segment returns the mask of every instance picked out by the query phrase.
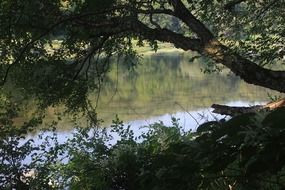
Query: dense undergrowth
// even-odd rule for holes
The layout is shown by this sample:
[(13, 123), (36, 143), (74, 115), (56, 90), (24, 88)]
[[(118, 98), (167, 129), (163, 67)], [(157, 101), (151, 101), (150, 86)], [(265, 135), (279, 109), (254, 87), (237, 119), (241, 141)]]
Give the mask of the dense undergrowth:
[(78, 128), (72, 137), (67, 142), (60, 144), (55, 133), (48, 135), (43, 135), (41, 143), (36, 143), (31, 140), (25, 139), (25, 134), (31, 127), (40, 124), (40, 119), (34, 119), (20, 128), (16, 128), (10, 120), (13, 116), (13, 111), (1, 113), (0, 154), (0, 179), (1, 189), (71, 189), (114, 190), (151, 189), (155, 190), (216, 189), (240, 189), (244, 190), (261, 189), (273, 189), (280, 190), (285, 188), (285, 131), (284, 127), (285, 119), (285, 108), (281, 108), (271, 112), (250, 113), (238, 116), (226, 121), (212, 121), (201, 125), (196, 132), (184, 132), (175, 118), (171, 127), (158, 123), (148, 126), (148, 131), (136, 137), (130, 127), (124, 127), (122, 122), (116, 119), (110, 129), (86, 128)]

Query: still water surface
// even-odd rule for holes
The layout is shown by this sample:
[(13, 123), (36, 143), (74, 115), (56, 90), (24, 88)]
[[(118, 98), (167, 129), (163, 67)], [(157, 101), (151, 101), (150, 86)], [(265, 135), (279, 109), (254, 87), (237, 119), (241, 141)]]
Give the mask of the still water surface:
[[(108, 75), (101, 90), (99, 100), (96, 92), (90, 93), (89, 98), (93, 105), (97, 102), (97, 107), (98, 117), (104, 120), (103, 126), (109, 127), (116, 115), (127, 125), (131, 125), (131, 128), (134, 132), (134, 136), (138, 136), (143, 132), (149, 130), (145, 126), (157, 122), (162, 122), (169, 127), (172, 123), (172, 117), (179, 119), (180, 126), (186, 131), (190, 130), (195, 131), (199, 125), (208, 120), (219, 119), (223, 118), (223, 116), (213, 114), (210, 107), (213, 103), (224, 104), (235, 106), (244, 106), (260, 104), (270, 101), (269, 96), (278, 96), (281, 94), (256, 86), (247, 84), (226, 71), (219, 74), (205, 74), (200, 70), (204, 68), (203, 60), (198, 59), (193, 62), (189, 62), (190, 56), (183, 54), (158, 54), (142, 58), (141, 64), (137, 66), (135, 70), (130, 72), (123, 64), (113, 68)], [(72, 122), (66, 117), (59, 122), (56, 133), (59, 145), (66, 142), (76, 131)], [(35, 131), (28, 135), (26, 139), (32, 138), (36, 144), (40, 145), (44, 141), (38, 137), (39, 131)], [(53, 114), (55, 110), (51, 110), (47, 117), (46, 122), (49, 123), (56, 118)], [(114, 139), (111, 144), (115, 143), (119, 138), (116, 134), (112, 133)], [(45, 132), (42, 137), (52, 136), (52, 132)], [(27, 163), (31, 161), (31, 157), (29, 157), (23, 162)], [(86, 125), (86, 121), (79, 121), (83, 126)]]
[[(122, 120), (136, 129), (136, 128), (160, 121), (164, 122), (166, 125), (170, 125), (172, 117), (178, 118), (181, 126), (188, 130), (190, 129), (195, 130), (197, 126), (206, 120), (210, 120), (216, 117), (220, 118), (223, 116), (218, 116), (211, 113), (210, 107), (213, 103), (222, 104), (229, 104), (237, 106), (245, 106), (258, 104), (270, 101), (269, 96), (280, 95), (270, 90), (245, 83), (226, 70), (221, 73), (204, 74), (202, 71), (205, 67), (205, 60), (201, 59), (196, 59), (190, 63), (190, 57), (188, 54), (176, 53), (167, 54), (156, 54), (144, 57), (139, 65), (133, 70), (129, 71), (123, 62), (114, 66), (108, 74), (100, 93), (99, 100), (96, 92), (90, 93), (89, 98), (93, 105), (97, 104), (98, 117), (104, 120), (103, 126), (109, 126), (117, 115)], [(72, 126), (67, 118), (60, 123), (58, 128), (59, 134), (66, 136), (73, 130)]]

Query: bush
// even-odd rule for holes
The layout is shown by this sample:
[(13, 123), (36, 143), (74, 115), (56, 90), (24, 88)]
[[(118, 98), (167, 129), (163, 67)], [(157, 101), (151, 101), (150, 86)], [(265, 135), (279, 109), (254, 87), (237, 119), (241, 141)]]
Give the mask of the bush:
[[(169, 189), (253, 189), (283, 189), (285, 182), (284, 168), (285, 160), (285, 132), (283, 128), (285, 107), (272, 112), (251, 113), (238, 116), (226, 121), (211, 121), (200, 126), (196, 132), (186, 132), (178, 125), (177, 120), (173, 119), (173, 125), (169, 127), (164, 126), (162, 122), (147, 126), (149, 130), (136, 137), (130, 127), (125, 127), (121, 121), (115, 120), (111, 129), (79, 128), (72, 138), (62, 145), (58, 143), (56, 136), (48, 136), (41, 146), (37, 146), (30, 141), (22, 147), (17, 144), (12, 150), (19, 148), (22, 152), (14, 151), (1, 154), (1, 159), (12, 160), (17, 157), (17, 163), (12, 171), (13, 175), (7, 173), (8, 162), (1, 163), (1, 176), (17, 179), (12, 183), (2, 183), (5, 189), (24, 181), (29, 189), (90, 189), (107, 190), (120, 189), (124, 190), (141, 189), (165, 190)], [(22, 166), (21, 161), (35, 150), (37, 150), (30, 165)], [(36, 172), (32, 177), (23, 179), (23, 173), (32, 169)], [(7, 138), (0, 141), (2, 149), (9, 150), (3, 145), (7, 142)], [(14, 138), (9, 138), (9, 145), (13, 146)], [(120, 138), (114, 140), (115, 135)]]

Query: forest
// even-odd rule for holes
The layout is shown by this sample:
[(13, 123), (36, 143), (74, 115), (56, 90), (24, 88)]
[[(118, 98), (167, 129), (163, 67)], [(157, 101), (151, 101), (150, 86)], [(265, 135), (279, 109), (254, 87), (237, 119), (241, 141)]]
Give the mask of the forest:
[[(103, 0), (0, 0), (0, 189), (51, 189), (126, 190), (142, 189), (163, 190), (181, 189), (198, 190), (222, 189), (233, 190), (285, 190), (285, 148), (284, 109), (285, 75), (284, 65), (285, 55), (285, 5), (283, 0)], [(210, 106), (217, 108), (225, 108), (230, 110), (213, 111)]]

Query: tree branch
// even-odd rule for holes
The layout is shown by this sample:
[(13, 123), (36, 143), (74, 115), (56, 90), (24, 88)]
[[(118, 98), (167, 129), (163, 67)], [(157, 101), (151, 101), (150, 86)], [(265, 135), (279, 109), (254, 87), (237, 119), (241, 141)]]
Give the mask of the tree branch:
[(152, 40), (158, 40), (164, 42), (168, 42), (174, 44), (175, 47), (180, 48), (187, 51), (188, 50), (196, 51), (201, 52), (202, 48), (203, 48), (203, 44), (200, 39), (195, 39), (183, 36), (182, 34), (179, 34), (164, 28), (165, 29), (152, 29), (147, 26), (138, 20), (137, 22), (133, 24), (132, 30), (136, 33), (141, 35), (147, 39)]
[(217, 40), (213, 40), (205, 46), (203, 54), (211, 58), (218, 63), (220, 63), (227, 67), (234, 73), (248, 83), (264, 87), (281, 92), (285, 92), (285, 71), (277, 71), (264, 68), (249, 60), (239, 55), (231, 50), (230, 48), (223, 45)]
[(21, 50), (19, 54), (16, 58), (14, 62), (10, 64), (9, 65), (5, 72), (4, 76), (1, 82), (0, 81), (0, 86), (2, 86), (6, 83), (9, 73), (13, 66), (17, 65), (19, 63), (23, 56), (28, 50), (32, 45), (47, 35), (51, 32), (57, 27), (64, 23), (72, 21), (75, 19), (92, 15), (93, 14), (87, 13), (89, 14), (75, 15), (71, 16), (63, 19), (57, 22), (51, 26), (45, 31), (41, 34), (35, 38), (33, 39), (24, 46)]
[(175, 16), (185, 23), (193, 32), (197, 34), (204, 44), (208, 42), (214, 38), (214, 36), (210, 30), (200, 21), (187, 9), (181, 0), (169, 0), (170, 4), (174, 7), (174, 16)]
[(279, 0), (274, 0), (271, 2), (266, 6), (262, 9), (256, 17), (256, 19), (260, 19), (261, 16), (266, 13), (269, 9), (273, 7), (277, 4)]
[(105, 37), (104, 35), (103, 39), (95, 46), (90, 48), (92, 49), (87, 54), (83, 60), (82, 59), (81, 65), (77, 72), (76, 73), (73, 78), (73, 80), (77, 79), (77, 78), (81, 72), (85, 64), (89, 59), (89, 61), (91, 60), (91, 56), (95, 54), (95, 52), (102, 48), (105, 42), (107, 41), (108, 37)]
[(121, 33), (122, 35), (132, 33), (136, 35), (139, 35), (148, 40), (158, 40), (164, 42), (168, 42), (173, 44), (177, 47), (187, 51), (188, 50), (197, 51), (201, 53), (203, 49), (203, 44), (200, 39), (195, 39), (187, 37), (181, 34), (176, 33), (170, 30), (163, 28), (164, 29), (158, 28), (152, 29), (142, 22), (132, 18), (127, 18), (127, 17), (123, 19), (119, 17), (120, 18), (113, 18), (103, 23), (89, 22), (81, 23), (78, 25), (89, 27), (94, 29), (94, 33), (91, 37), (108, 36), (112, 36), (117, 35)]
[[(207, 27), (190, 12), (185, 6), (181, 0), (167, 0), (173, 6), (173, 10), (166, 9), (166, 10), (155, 9), (150, 12), (142, 10), (136, 10), (139, 12), (146, 14), (155, 13), (170, 14), (178, 18), (186, 24), (199, 38), (195, 39), (179, 34), (167, 29), (156, 28), (154, 29), (139, 21), (137, 17), (132, 16), (113, 16), (110, 18), (102, 20), (100, 19), (93, 19), (91, 17), (100, 13), (89, 13), (71, 16), (61, 20), (50, 27), (51, 28), (29, 42), (21, 50), (19, 55), (13, 63), (9, 65), (2, 82), (4, 85), (11, 67), (17, 64), (21, 59), (26, 51), (37, 41), (49, 33), (58, 26), (66, 22), (72, 22), (72, 27), (77, 27), (82, 29), (82, 26), (87, 28), (91, 34), (90, 37), (116, 37), (116, 35), (120, 37), (130, 36), (134, 35), (143, 37), (145, 39), (172, 43), (176, 47), (187, 51), (188, 50), (196, 51), (201, 54), (210, 57), (215, 61), (222, 64), (230, 69), (234, 73), (249, 83), (261, 86), (282, 92), (285, 92), (285, 72), (266, 69), (247, 59), (233, 52), (230, 48), (225, 46), (218, 41)], [(236, 4), (246, 0), (236, 0), (231, 2)]]
[(241, 3), (246, 1), (248, 0), (233, 0), (229, 2), (224, 5), (224, 9), (229, 10), (227, 11), (232, 11), (236, 5), (240, 4)]
[(224, 115), (234, 116), (246, 113), (252, 113), (263, 110), (272, 110), (285, 106), (285, 99), (282, 99), (277, 101), (271, 102), (265, 105), (258, 105), (247, 107), (239, 107), (222, 105), (216, 104), (214, 104), (210, 107), (214, 108), (213, 113)]

